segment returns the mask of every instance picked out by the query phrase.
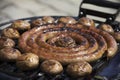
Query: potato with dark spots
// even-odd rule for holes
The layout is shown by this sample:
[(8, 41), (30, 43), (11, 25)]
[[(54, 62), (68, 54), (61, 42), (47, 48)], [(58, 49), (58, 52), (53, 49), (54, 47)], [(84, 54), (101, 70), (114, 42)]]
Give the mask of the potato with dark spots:
[(56, 20), (52, 17), (48, 16), (44, 16), (42, 19), (44, 22), (49, 23), (54, 23), (55, 21)]
[(21, 57), (21, 52), (18, 50), (10, 47), (6, 47), (0, 50), (0, 60), (3, 61), (12, 62), (16, 61), (16, 60), (20, 55)]
[(83, 17), (79, 19), (78, 22), (79, 23), (80, 23), (85, 26), (94, 27), (95, 27), (95, 24), (93, 20), (89, 18), (85, 17)]
[(117, 40), (115, 41), (120, 42), (120, 32), (114, 32), (113, 37)]
[(100, 29), (109, 33), (112, 34), (114, 33), (114, 31), (112, 27), (113, 26), (111, 26), (108, 24), (103, 24), (99, 26), (99, 30)]
[(69, 75), (73, 77), (81, 77), (87, 75), (88, 75), (92, 72), (92, 68), (90, 64), (84, 61), (79, 61), (81, 62), (72, 63), (68, 65), (66, 70), (68, 74)]
[(11, 39), (6, 37), (0, 37), (0, 49), (7, 47), (14, 47), (15, 46), (15, 42)]
[(59, 18), (58, 22), (61, 22), (67, 24), (75, 24), (77, 22), (74, 18), (70, 17), (62, 17), (60, 18)]
[(29, 30), (31, 27), (29, 22), (22, 20), (17, 20), (13, 22), (11, 26), (13, 28), (19, 30)]
[(39, 57), (36, 55), (32, 53), (25, 53), (20, 56), (18, 58), (16, 62), (17, 67), (22, 70), (25, 71), (35, 69), (39, 66)]
[(2, 35), (3, 36), (13, 39), (16, 39), (20, 37), (20, 34), (16, 29), (12, 28), (5, 28), (4, 30), (3, 28)]
[(60, 62), (59, 62), (55, 60), (45, 60), (41, 65), (40, 67), (42, 71), (49, 74), (54, 75), (60, 74), (63, 70), (63, 68)]
[(33, 20), (31, 24), (32, 29), (34, 27), (38, 27), (44, 24), (46, 24), (46, 22), (41, 19), (35, 19), (37, 20)]

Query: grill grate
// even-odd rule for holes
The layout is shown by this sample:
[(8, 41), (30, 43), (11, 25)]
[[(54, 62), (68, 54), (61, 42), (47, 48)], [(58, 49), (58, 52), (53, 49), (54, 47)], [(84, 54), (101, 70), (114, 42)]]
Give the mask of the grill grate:
[[(40, 68), (30, 71), (21, 71), (18, 69), (17, 68), (15, 64), (15, 63), (0, 62), (0, 70), (1, 74), (0, 75), (3, 73), (7, 74), (4, 76), (2, 76), (6, 78), (7, 76), (9, 79), (9, 80), (11, 79), (12, 80), (16, 79), (15, 80), (19, 79), (17, 80), (89, 80), (91, 79), (96, 75), (100, 73), (103, 68), (104, 70), (104, 67), (106, 67), (110, 61), (106, 59), (108, 58), (105, 57), (105, 54), (102, 58), (95, 62), (91, 63), (92, 67), (93, 67), (93, 71), (92, 74), (86, 77), (82, 78), (74, 79), (70, 77), (66, 74), (65, 70), (64, 71), (64, 72), (59, 75), (53, 76), (43, 73), (40, 71)], [(25, 18), (21, 20), (27, 20), (31, 22), (33, 20), (37, 18), (42, 18), (40, 17), (34, 17), (30, 18)], [(110, 25), (113, 25), (115, 26), (114, 29), (119, 30), (120, 30), (119, 27), (118, 29), (119, 23), (117, 22), (115, 22)], [(6, 25), (11, 24), (12, 21), (8, 22), (7, 22), (0, 25), (1, 27), (8, 26)], [(59, 17), (53, 16), (55, 19), (62, 17), (61, 16)], [(73, 17), (77, 20), (79, 18), (77, 17)], [(65, 67), (63, 68), (65, 69)], [(119, 52), (118, 53), (119, 55)]]
[[(116, 66), (120, 66), (120, 58), (119, 60), (120, 53), (118, 49), (118, 52), (116, 56), (112, 59), (111, 60), (107, 60), (105, 56), (104, 56), (100, 59), (97, 61), (93, 63), (91, 63), (92, 67), (93, 67), (93, 71), (92, 74), (86, 77), (75, 79), (72, 78), (67, 75), (65, 71), (59, 75), (53, 76), (46, 74), (41, 72), (39, 68), (31, 71), (27, 71), (25, 72), (21, 71), (16, 67), (15, 63), (0, 62), (0, 79), (3, 80), (98, 80), (93, 78), (95, 75), (100, 75), (105, 74), (105, 72), (106, 68), (117, 63)], [(120, 31), (120, 23), (115, 21), (114, 21), (116, 17), (117, 16), (119, 11), (120, 5), (119, 3), (116, 3), (114, 4), (105, 0), (106, 1), (100, 0), (102, 1), (102, 5), (100, 1), (96, 0), (84, 0), (80, 6), (79, 17), (73, 17), (77, 20), (80, 16), (81, 17), (85, 16), (89, 14), (97, 16), (103, 17), (107, 19), (106, 22), (107, 23), (113, 26), (114, 30), (116, 31)], [(118, 10), (115, 14), (111, 14), (107, 15), (106, 13), (103, 13), (86, 9), (84, 8), (82, 8), (82, 6), (84, 3), (91, 4), (99, 5), (99, 6), (107, 7), (111, 7), (112, 4), (112, 7)], [(11, 23), (15, 20), (11, 21), (0, 24), (0, 32), (1, 34), (1, 30), (5, 27), (6, 27), (11, 24)], [(116, 74), (118, 74), (118, 75), (107, 75), (105, 76), (109, 79), (108, 80), (113, 76), (115, 76), (114, 78), (120, 78), (119, 75), (118, 73), (120, 73), (120, 68), (118, 67), (118, 72)], [(31, 22), (33, 20), (38, 18), (42, 18), (40, 17), (32, 17), (28, 18), (24, 18), (20, 20), (26, 20)], [(61, 17), (62, 16), (57, 17), (59, 16), (52, 16), (56, 19)], [(103, 22), (100, 21), (94, 20), (99, 24)], [(109, 4), (111, 6), (106, 5), (106, 6), (105, 5), (103, 6), (104, 2), (105, 4)], [(111, 70), (115, 68), (113, 67), (111, 67)], [(105, 16), (106, 14), (107, 16), (107, 17)], [(111, 17), (112, 19), (112, 20), (110, 19)], [(112, 74), (111, 72), (110, 74)], [(115, 79), (111, 79), (113, 80)], [(65, 67), (64, 68), (65, 70)]]

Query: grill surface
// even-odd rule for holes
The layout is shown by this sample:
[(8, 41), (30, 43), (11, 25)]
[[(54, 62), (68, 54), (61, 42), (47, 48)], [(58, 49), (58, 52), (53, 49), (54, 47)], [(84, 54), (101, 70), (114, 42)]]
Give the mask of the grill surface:
[[(31, 71), (27, 71), (25, 72), (21, 71), (18, 69), (17, 68), (15, 64), (15, 63), (0, 62), (0, 78), (3, 80), (9, 80), (7, 79), (12, 80), (75, 80), (75, 79), (72, 78), (67, 75), (65, 71), (59, 75), (53, 76), (46, 74), (41, 72), (39, 68)], [(92, 67), (93, 67), (93, 71), (92, 74), (86, 77), (77, 79), (76, 80), (97, 80), (95, 78), (96, 75), (103, 76), (107, 77), (108, 79), (115, 78), (119, 78), (120, 69), (119, 64), (120, 66), (120, 52), (118, 49), (117, 55), (112, 58), (111, 60), (106, 60), (108, 59), (104, 56), (100, 59), (97, 61), (93, 63), (91, 63)], [(7, 23), (0, 24), (0, 29), (1, 29), (0, 31), (4, 28), (11, 24), (14, 21), (9, 21), (11, 22), (5, 22)], [(119, 29), (119, 23), (117, 22), (112, 22), (114, 23), (110, 23), (114, 28), (114, 29), (118, 31)], [(29, 18), (25, 18), (20, 20), (26, 20), (30, 22), (35, 19), (38, 18), (42, 18), (40, 17), (33, 17)], [(60, 17), (57, 16), (52, 16), (56, 19)], [(77, 20), (79, 18), (77, 17), (73, 17)], [(65, 70), (65, 67), (64, 68)]]
[[(25, 72), (21, 71), (16, 67), (15, 63), (0, 62), (0, 79), (3, 80), (118, 80), (120, 79), (120, 48), (117, 48), (119, 49), (117, 53), (111, 60), (107, 60), (107, 57), (106, 59), (105, 55), (100, 59), (97, 61), (93, 63), (91, 63), (92, 67), (93, 67), (93, 71), (92, 74), (86, 77), (75, 79), (72, 78), (67, 75), (65, 71), (59, 75), (53, 76), (46, 74), (42, 73), (39, 68), (34, 70)], [(86, 3), (94, 4), (99, 6), (106, 7), (111, 7), (117, 9), (120, 7), (119, 3), (114, 3), (114, 4), (109, 2), (105, 0), (102, 0), (102, 4), (101, 5), (101, 1), (96, 0), (92, 1), (94, 0), (84, 0), (80, 6), (80, 8), (79, 17), (86, 16), (86, 14), (95, 15), (102, 17), (107, 17), (104, 15), (106, 15), (105, 13), (97, 14), (101, 12), (99, 12), (90, 10), (83, 8), (82, 7), (83, 4)], [(112, 14), (112, 17), (109, 13), (109, 15), (107, 14), (108, 18), (107, 16), (108, 22), (106, 19), (106, 22), (113, 26), (114, 30), (116, 31), (120, 31), (120, 23), (119, 23), (115, 21), (114, 20), (117, 15), (119, 11), (118, 9), (118, 12), (116, 14)], [(9, 26), (13, 21), (11, 21), (4, 23), (0, 24), (0, 34), (2, 29)], [(24, 20), (31, 21), (38, 18), (42, 18), (40, 17), (31, 17), (29, 18), (24, 18), (20, 20)], [(55, 20), (56, 19), (60, 17), (62, 16), (57, 17), (59, 16), (54, 16)], [(108, 19), (113, 17), (112, 22), (110, 22), (112, 21)], [(77, 17), (73, 17), (77, 20), (79, 18)], [(98, 24), (102, 22), (99, 21), (95, 21), (99, 23)], [(120, 47), (119, 44), (117, 45)], [(101, 76), (103, 76), (104, 77), (99, 77)], [(110, 17), (108, 16), (110, 15)], [(98, 79), (98, 78), (98, 77), (100, 78)], [(64, 68), (65, 70), (65, 67)]]

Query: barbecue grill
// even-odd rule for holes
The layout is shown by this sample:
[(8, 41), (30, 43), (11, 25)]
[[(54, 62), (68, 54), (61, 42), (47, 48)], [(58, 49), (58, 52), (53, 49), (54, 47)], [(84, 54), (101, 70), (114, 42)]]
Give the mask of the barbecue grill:
[[(76, 20), (79, 19), (81, 17), (85, 17), (89, 15), (91, 16), (103, 18), (106, 20), (104, 21), (102, 21), (94, 19), (94, 20), (97, 24), (106, 23), (112, 25), (115, 31), (120, 31), (120, 22), (116, 21), (115, 20), (118, 14), (119, 14), (120, 8), (120, 3), (111, 2), (106, 0), (82, 0), (84, 1), (80, 4), (79, 13), (78, 17), (72, 17), (76, 19)], [(34, 70), (28, 71), (22, 71), (17, 69), (15, 63), (4, 62), (0, 62), (0, 79), (3, 80), (35, 80), (76, 80), (73, 78), (69, 77), (64, 70), (60, 75), (52, 76), (44, 73), (43, 74), (39, 68)], [(92, 74), (86, 77), (75, 79), (77, 80), (109, 80), (111, 79), (112, 80), (120, 79), (120, 49), (118, 49), (117, 54), (112, 58), (113, 59), (107, 60), (106, 56), (104, 56), (100, 59), (95, 62), (91, 63), (93, 70)], [(83, 7), (83, 5), (93, 5), (98, 7), (107, 8), (111, 8), (116, 10), (116, 12), (114, 13), (110, 13), (102, 11), (102, 12), (98, 10), (98, 11), (90, 9)], [(14, 20), (0, 24), (0, 32), (6, 27), (11, 24)], [(26, 20), (30, 22), (38, 18), (42, 18), (42, 16), (37, 16), (39, 17), (34, 17), (19, 19), (22, 20)], [(57, 19), (63, 16), (51, 16), (56, 19)], [(118, 45), (120, 48), (119, 44), (118, 42)], [(101, 77), (102, 76), (104, 77)]]

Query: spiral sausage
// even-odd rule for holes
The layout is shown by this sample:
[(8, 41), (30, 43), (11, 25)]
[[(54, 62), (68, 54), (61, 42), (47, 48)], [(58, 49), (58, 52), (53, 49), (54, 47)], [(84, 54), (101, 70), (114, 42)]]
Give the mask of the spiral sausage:
[(113, 38), (113, 36), (106, 32), (98, 29), (91, 28), (91, 30), (92, 30), (101, 35), (104, 37), (107, 43), (108, 48), (107, 51), (107, 57), (109, 58), (113, 57), (116, 53), (118, 48), (116, 40)]
[(24, 52), (32, 52), (36, 54), (41, 58), (39, 59), (52, 59), (57, 60), (64, 64), (70, 63), (73, 62), (77, 62), (81, 60), (84, 60), (88, 62), (94, 61), (102, 57), (102, 55), (106, 52), (104, 51), (108, 51), (107, 57), (111, 57), (116, 54), (115, 53), (117, 49), (117, 44), (113, 37), (109, 34), (108, 33), (95, 28), (93, 29), (94, 28), (85, 29), (78, 26), (77, 25), (79, 24), (73, 24), (75, 25), (68, 26), (68, 23), (66, 27), (62, 25), (55, 25), (51, 24), (53, 25), (44, 25), (36, 28), (36, 27), (22, 34), (19, 40), (19, 48)]

